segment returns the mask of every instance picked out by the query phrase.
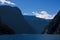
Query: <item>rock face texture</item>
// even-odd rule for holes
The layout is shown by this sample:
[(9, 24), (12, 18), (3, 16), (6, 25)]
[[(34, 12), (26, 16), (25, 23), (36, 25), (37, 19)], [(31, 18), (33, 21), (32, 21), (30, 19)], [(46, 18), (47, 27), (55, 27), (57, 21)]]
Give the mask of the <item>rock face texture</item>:
[(49, 25), (47, 25), (47, 26), (44, 30), (43, 34), (60, 34), (60, 11), (59, 11), (52, 21), (51, 21)]
[[(7, 33), (8, 34), (9, 33), (9, 34), (12, 33), (12, 34), (17, 33), (17, 34), (37, 34), (37, 32), (35, 31), (35, 29), (27, 23), (23, 16), (21, 10), (17, 7), (6, 6), (5, 4), (4, 6), (0, 6), (0, 27), (2, 27), (1, 29), (2, 29), (3, 31), (1, 31), (1, 33), (6, 34)], [(7, 30), (9, 30), (8, 32)], [(2, 25), (3, 24), (3, 25)], [(2, 26), (1, 25), (2, 25)], [(2, 26), (3, 26), (3, 27)], [(4, 32), (3, 32), (4, 31)], [(7, 31), (7, 32), (6, 32)]]

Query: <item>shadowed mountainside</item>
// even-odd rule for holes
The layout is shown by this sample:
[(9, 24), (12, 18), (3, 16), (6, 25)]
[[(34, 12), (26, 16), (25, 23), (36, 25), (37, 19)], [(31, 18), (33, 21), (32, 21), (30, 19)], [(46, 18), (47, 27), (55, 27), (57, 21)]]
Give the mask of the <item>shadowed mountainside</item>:
[(8, 26), (4, 24), (0, 24), (0, 34), (15, 34), (15, 31)]
[[(37, 34), (36, 30), (26, 22), (22, 14), (21, 10), (17, 7), (13, 7), (4, 5), (5, 6), (0, 6), (0, 12), (1, 22), (2, 24), (6, 24), (7, 25), (15, 31), (15, 33), (24, 34)], [(6, 31), (7, 30), (10, 28), (6, 28)], [(2, 27), (3, 28), (5, 28), (5, 27), (6, 26)], [(2, 30), (2, 32), (3, 32), (3, 31)]]
[(43, 34), (60, 34), (60, 11), (59, 11), (52, 21), (49, 23), (49, 26), (48, 24), (44, 31)]
[(38, 32), (36, 33), (40, 33), (41, 34), (45, 27), (46, 26), (50, 23), (51, 20), (50, 19), (46, 19), (38, 18), (34, 16), (30, 16), (24, 15), (24, 17), (29, 24)]

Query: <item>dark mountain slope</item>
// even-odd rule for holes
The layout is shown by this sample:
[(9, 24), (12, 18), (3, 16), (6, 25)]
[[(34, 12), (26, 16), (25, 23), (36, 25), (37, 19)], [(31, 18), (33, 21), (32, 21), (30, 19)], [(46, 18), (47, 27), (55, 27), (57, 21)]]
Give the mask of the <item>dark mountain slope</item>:
[[(21, 10), (17, 7), (6, 6), (4, 5), (5, 6), (0, 6), (0, 14), (1, 20), (1, 24), (3, 24), (7, 25), (11, 28), (17, 33), (24, 34), (36, 34), (37, 33), (35, 29), (26, 22), (22, 14)], [(8, 28), (7, 27), (7, 29), (8, 29)]]
[(42, 33), (51, 34), (60, 34), (60, 10), (57, 14), (47, 27), (46, 27), (44, 32)]
[(24, 15), (24, 16), (26, 20), (32, 27), (36, 29), (37, 33), (40, 33), (41, 35), (41, 33), (44, 29), (46, 25), (48, 25), (51, 20), (49, 19), (50, 20), (39, 18), (38, 18), (34, 16), (30, 16)]

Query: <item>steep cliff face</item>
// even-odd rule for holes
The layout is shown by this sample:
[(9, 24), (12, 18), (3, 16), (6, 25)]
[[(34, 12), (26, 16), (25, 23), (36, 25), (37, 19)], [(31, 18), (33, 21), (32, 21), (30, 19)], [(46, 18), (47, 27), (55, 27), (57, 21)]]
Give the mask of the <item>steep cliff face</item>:
[(59, 11), (52, 21), (51, 21), (49, 25), (47, 25), (47, 26), (44, 30), (43, 34), (60, 34), (60, 11)]
[[(2, 24), (6, 24), (7, 25), (15, 31), (15, 33), (24, 34), (36, 34), (37, 33), (34, 28), (27, 23), (22, 14), (21, 10), (17, 7), (5, 6), (0, 6), (0, 12), (1, 22)], [(7, 27), (7, 29), (8, 29), (8, 28)]]

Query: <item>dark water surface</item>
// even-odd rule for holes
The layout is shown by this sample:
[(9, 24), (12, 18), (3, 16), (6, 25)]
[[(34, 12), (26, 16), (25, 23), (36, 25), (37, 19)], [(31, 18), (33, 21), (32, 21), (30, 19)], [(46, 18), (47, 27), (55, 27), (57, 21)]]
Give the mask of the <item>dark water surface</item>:
[(49, 35), (45, 34), (47, 35), (37, 34), (18, 34), (16, 35), (0, 35), (0, 40), (60, 40), (60, 35)]

